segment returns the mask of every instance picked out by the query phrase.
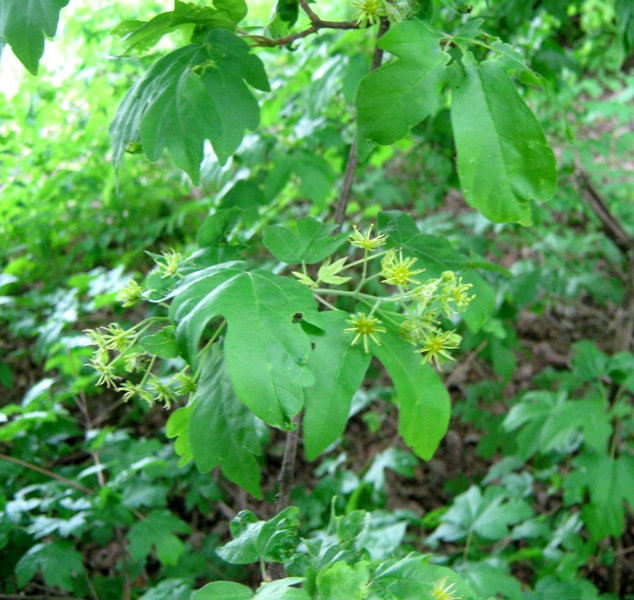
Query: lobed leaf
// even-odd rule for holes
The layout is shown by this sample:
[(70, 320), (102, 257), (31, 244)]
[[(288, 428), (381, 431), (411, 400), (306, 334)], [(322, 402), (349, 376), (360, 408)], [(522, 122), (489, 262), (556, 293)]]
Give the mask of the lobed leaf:
[(51, 38), (55, 36), (61, 9), (68, 5), (69, 0), (0, 0), (0, 54), (5, 40), (9, 45), (16, 56), (28, 71), (34, 75), (38, 72), (39, 61), (44, 51), (44, 36)]
[(435, 110), (446, 76), (445, 66), (450, 56), (440, 48), (438, 35), (422, 21), (412, 20), (394, 26), (379, 40), (379, 47), (399, 58), (370, 73), (360, 82), (356, 99), (358, 131), (358, 137), (361, 147), (368, 140), (384, 145), (391, 144), (407, 135), (409, 129), (422, 121)]
[(190, 531), (189, 525), (164, 508), (149, 513), (145, 520), (134, 522), (127, 534), (130, 543), (129, 551), (131, 559), (137, 562), (144, 560), (150, 553), (153, 546), (156, 550), (158, 560), (164, 565), (175, 565), (185, 550), (185, 544), (174, 534), (179, 533), (184, 534)]
[(128, 55), (134, 52), (142, 53), (147, 51), (158, 43), (164, 35), (168, 34), (187, 24), (194, 25), (198, 28), (225, 28), (231, 30), (245, 17), (248, 11), (245, 0), (214, 0), (213, 7), (175, 0), (173, 11), (161, 13), (147, 22), (139, 21), (125, 21), (121, 23), (114, 29), (113, 34), (122, 36), (121, 43), (124, 47), (123, 55)]
[(46, 584), (51, 587), (57, 586), (63, 589), (73, 591), (79, 575), (83, 577), (84, 568), (82, 555), (75, 548), (72, 542), (64, 540), (59, 540), (48, 544), (37, 544), (33, 546), (20, 559), (15, 568), (17, 579), (18, 587), (23, 588), (40, 570)]
[(247, 564), (260, 561), (271, 562), (286, 562), (295, 548), (297, 541), (297, 534), (299, 509), (295, 507), (288, 507), (268, 521), (260, 521), (254, 513), (248, 510), (241, 511), (231, 523), (231, 533), (234, 539), (216, 550), (217, 554), (226, 561), (235, 564)]
[(254, 414), (273, 426), (290, 427), (292, 419), (303, 407), (303, 389), (316, 381), (307, 366), (310, 353), (310, 342), (299, 323), (293, 321), (299, 317), (321, 328), (322, 319), (313, 296), (305, 286), (289, 278), (277, 277), (266, 271), (244, 272), (238, 263), (227, 263), (198, 272), (184, 279), (182, 284), (174, 293), (171, 315), (178, 323), (176, 338), (182, 353), (191, 364), (195, 362), (195, 356), (205, 328), (214, 317), (221, 315), (227, 320), (228, 330), (224, 344), (226, 365), (237, 397), (251, 409)]
[(165, 148), (176, 165), (186, 171), (194, 182), (198, 183), (200, 163), (203, 157), (203, 143), (206, 138), (210, 140), (219, 160), (223, 164), (236, 151), (242, 140), (245, 129), (255, 130), (259, 123), (259, 106), (246, 84), (264, 91), (269, 91), (268, 81), (261, 61), (251, 53), (248, 44), (229, 31), (224, 29), (211, 29), (203, 43), (190, 44), (163, 57), (129, 90), (119, 108), (110, 128), (114, 152), (114, 167), (120, 167), (125, 151), (138, 144), (150, 161), (157, 161)]
[(521, 500), (508, 499), (501, 488), (494, 486), (487, 487), (483, 495), (479, 487), (473, 485), (465, 492), (456, 497), (453, 504), (442, 517), (442, 523), (428, 541), (442, 540), (451, 542), (466, 539), (472, 532), (487, 540), (497, 541), (508, 535), (510, 526), (527, 519), (533, 515), (533, 511), (527, 503)]
[(597, 541), (609, 536), (622, 536), (625, 525), (625, 508), (624, 501), (628, 502), (630, 507), (634, 507), (634, 456), (623, 456), (616, 458), (604, 454), (592, 453), (584, 453), (575, 459), (574, 464), (578, 470), (575, 479), (588, 489), (591, 502), (585, 505), (582, 512), (584, 521), (593, 539)]
[(288, 228), (280, 226), (264, 226), (264, 244), (278, 260), (290, 264), (295, 264), (303, 262), (307, 264), (313, 264), (322, 261), (340, 248), (349, 236), (345, 233), (333, 235), (336, 225), (321, 222), (311, 217), (297, 219), (297, 229), (294, 233)]

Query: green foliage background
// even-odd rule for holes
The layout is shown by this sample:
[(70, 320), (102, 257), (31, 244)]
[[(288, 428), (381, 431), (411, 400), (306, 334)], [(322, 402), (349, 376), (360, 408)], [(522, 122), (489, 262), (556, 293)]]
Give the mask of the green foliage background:
[[(205, 13), (178, 2), (166, 18), (164, 2), (0, 1), (3, 88), (0, 103), (0, 479), (0, 592), (10, 594), (113, 598), (439, 598), (439, 581), (450, 599), (634, 598), (632, 547), (634, 357), (618, 331), (631, 308), (632, 184), (634, 11), (626, 0), (523, 2), (420, 2), (416, 19), (394, 24), (380, 42), (386, 65), (370, 73), (376, 30), (322, 31), (288, 48), (250, 48), (235, 32), (281, 38), (309, 24), (293, 2), (249, 2), (248, 17), (238, 1), (209, 3)], [(304, 263), (310, 276), (336, 250), (344, 257), (353, 222), (365, 233), (371, 223), (431, 278), (455, 269), (477, 298), (450, 323), (463, 336), (462, 350), (439, 376), (390, 329), (368, 356), (342, 332), (356, 307), (347, 296), (325, 296), (339, 310), (324, 312), (286, 266)], [(188, 403), (183, 392), (170, 411), (98, 386), (84, 330), (117, 321), (126, 329), (155, 318), (139, 345), (152, 354), (155, 380), (168, 386), (188, 364), (200, 379)], [(288, 428), (304, 405), (303, 460), (289, 508), (275, 516), (273, 507), (284, 438), (275, 427)], [(360, 163), (342, 236), (329, 223), (356, 130)], [(133, 280), (143, 283), (150, 302), (124, 310), (116, 295)], [(343, 4), (319, 2), (310, 5), (326, 20), (355, 19), (355, 10)], [(260, 587), (257, 564), (284, 562), (289, 577)], [(220, 314), (228, 321), (222, 353), (214, 343), (197, 357), (200, 340), (208, 342)], [(586, 199), (599, 195), (623, 237), (610, 233)], [(184, 260), (168, 277), (155, 266), (177, 252)], [(434, 497), (402, 491), (408, 484), (422, 489), (433, 481)], [(303, 356), (281, 375), (269, 365)], [(368, 282), (367, 293), (382, 294), (377, 278)], [(462, 456), (450, 454), (457, 435)], [(302, 324), (290, 323), (300, 306)], [(197, 101), (216, 108), (197, 111)]]

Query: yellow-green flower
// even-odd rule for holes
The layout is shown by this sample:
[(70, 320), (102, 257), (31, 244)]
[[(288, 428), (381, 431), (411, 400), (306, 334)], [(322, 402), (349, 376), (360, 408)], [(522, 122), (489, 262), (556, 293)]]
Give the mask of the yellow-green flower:
[(181, 263), (182, 257), (181, 253), (171, 250), (168, 253), (163, 252), (161, 258), (156, 261), (157, 266), (160, 273), (161, 278), (166, 278), (176, 274)]
[(424, 361), (431, 365), (435, 365), (441, 371), (441, 362), (446, 361), (454, 361), (453, 357), (449, 353), (450, 350), (454, 350), (458, 348), (462, 338), (454, 331), (440, 332), (434, 331), (423, 336), (423, 346), (416, 351), (424, 355)]
[(121, 380), (117, 375), (113, 364), (104, 362), (103, 358), (99, 356), (90, 360), (89, 365), (98, 372), (100, 376), (97, 382), (98, 386), (104, 385), (110, 388), (116, 388), (116, 381)]
[(471, 284), (462, 284), (463, 278), (460, 276), (454, 284), (451, 293), (451, 297), (454, 302), (459, 309), (465, 308), (475, 297), (475, 295), (468, 296), (468, 291), (474, 286)]
[(122, 307), (129, 307), (138, 303), (142, 298), (142, 289), (135, 280), (131, 280), (126, 287), (120, 290), (116, 297), (117, 301), (122, 303)]
[(403, 258), (402, 254), (402, 250), (399, 250), (397, 255), (396, 251), (390, 249), (382, 260), (381, 265), (381, 273), (384, 278), (383, 282), (388, 284), (404, 286), (413, 283), (419, 284), (421, 283), (413, 278), (417, 274), (422, 273), (424, 269), (413, 270), (412, 268), (417, 259), (411, 257)]
[(386, 333), (385, 328), (379, 326), (381, 322), (378, 318), (368, 316), (364, 313), (359, 313), (347, 321), (353, 325), (343, 331), (347, 333), (355, 333), (355, 336), (350, 345), (355, 345), (362, 338), (365, 352), (369, 353), (369, 339), (372, 339), (376, 344), (380, 346), (380, 342), (376, 336), (377, 333)]
[(434, 583), (431, 594), (434, 600), (458, 600), (464, 596), (460, 595), (457, 595), (457, 591), (453, 588), (455, 587), (455, 583), (447, 584), (448, 580), (448, 577), (445, 577)]
[(173, 400), (175, 400), (175, 394), (173, 389), (158, 378), (159, 377), (151, 376), (148, 382), (149, 391), (154, 395), (153, 400), (156, 402), (162, 402), (166, 407), (170, 407)]
[(350, 245), (361, 248), (367, 251), (373, 250), (384, 245), (388, 237), (379, 233), (373, 238), (371, 235), (373, 225), (371, 225), (365, 235), (360, 233), (356, 225), (353, 225), (353, 231), (349, 238)]
[(420, 337), (421, 333), (420, 324), (414, 319), (412, 318), (402, 322), (400, 328), (400, 337), (404, 340), (410, 343), (415, 343)]
[(365, 24), (367, 27), (378, 23), (381, 17), (385, 17), (387, 14), (385, 9), (383, 0), (353, 0), (350, 5), (354, 9), (356, 9), (360, 13), (357, 20), (357, 25)]

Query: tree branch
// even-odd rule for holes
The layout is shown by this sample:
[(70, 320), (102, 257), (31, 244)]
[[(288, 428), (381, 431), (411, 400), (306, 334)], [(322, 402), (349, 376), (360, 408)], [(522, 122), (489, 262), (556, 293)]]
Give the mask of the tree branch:
[[(348, 159), (345, 170), (343, 182), (339, 197), (335, 210), (334, 221), (337, 226), (336, 232), (339, 232), (343, 223), (352, 188), (358, 165), (358, 152), (357, 137), (356, 134), (352, 142)], [(370, 71), (374, 71), (381, 66), (384, 52), (378, 45), (378, 41), (389, 29), (389, 20), (383, 16), (380, 21), (379, 30), (377, 34), (377, 43), (373, 55)]]
[(607, 203), (588, 175), (584, 170), (577, 169), (577, 179), (584, 194), (586, 200), (590, 207), (600, 220), (604, 231), (607, 236), (618, 248), (625, 256), (634, 249), (634, 239), (623, 229), (621, 225), (611, 212)]
[(348, 30), (361, 29), (360, 25), (356, 22), (352, 21), (326, 21), (321, 19), (310, 7), (307, 0), (299, 0), (299, 4), (310, 20), (311, 26), (304, 30), (281, 38), (273, 39), (262, 36), (248, 36), (255, 41), (255, 46), (266, 47), (275, 47), (288, 45), (295, 41), (306, 37), (317, 32), (322, 29)]
[(314, 24), (320, 21), (319, 17), (314, 13), (310, 7), (307, 0), (298, 0), (299, 4), (304, 12), (306, 13), (310, 20)]
[[(624, 278), (624, 296), (615, 320), (615, 351), (620, 352), (629, 352), (634, 335), (634, 238), (627, 233), (612, 212), (603, 196), (593, 183), (588, 173), (581, 168), (577, 168), (576, 176), (584, 197), (592, 210), (601, 221), (604, 233), (618, 248), (626, 260), (626, 266)], [(617, 596), (621, 594), (623, 584), (622, 575), (622, 537), (612, 536), (610, 539), (615, 558), (609, 569), (609, 590)], [(610, 453), (612, 457), (618, 455), (620, 448), (622, 421), (617, 418), (610, 441)], [(620, 396), (621, 387), (613, 382), (609, 394), (610, 405), (615, 405)]]
[[(278, 479), (279, 487), (275, 506), (277, 515), (290, 505), (290, 496), (294, 481), (296, 459), (301, 417), (299, 414), (294, 419), (295, 428), (287, 433), (284, 452), (281, 469)], [(279, 563), (270, 563), (267, 569), (267, 575), (270, 580), (277, 580), (286, 577), (286, 570), (283, 564)]]

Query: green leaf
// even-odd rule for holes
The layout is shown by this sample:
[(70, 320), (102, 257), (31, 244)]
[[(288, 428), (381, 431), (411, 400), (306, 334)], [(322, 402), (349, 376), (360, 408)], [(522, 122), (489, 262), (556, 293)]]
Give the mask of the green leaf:
[(615, 0), (614, 8), (616, 25), (619, 33), (619, 40), (624, 47), (624, 55), (626, 56), (634, 45), (634, 6), (627, 0)]
[(199, 247), (209, 247), (224, 243), (239, 221), (242, 211), (237, 208), (230, 208), (228, 209), (221, 209), (216, 211), (211, 215), (207, 217), (198, 231), (197, 242)]
[(379, 46), (399, 59), (368, 74), (359, 85), (356, 101), (358, 117), (358, 138), (361, 143), (370, 140), (386, 146), (406, 136), (410, 128), (418, 124), (434, 111), (438, 103), (441, 90), (445, 82), (445, 66), (450, 56), (441, 50), (439, 43), (439, 35), (423, 22), (414, 19), (394, 26), (379, 40)]
[(75, 548), (73, 543), (69, 541), (56, 541), (50, 544), (37, 544), (31, 547), (28, 552), (21, 557), (15, 568), (18, 586), (21, 590), (36, 575), (37, 571), (41, 570), (46, 585), (50, 587), (57, 586), (69, 591), (74, 589), (78, 576), (83, 579), (84, 569), (82, 556)]
[(162, 581), (155, 587), (151, 589), (141, 596), (138, 600), (190, 600), (192, 593), (192, 582), (185, 579), (170, 578)]
[(440, 589), (447, 594), (454, 592), (449, 598), (454, 597), (463, 600), (476, 600), (476, 596), (463, 579), (452, 570), (444, 567), (428, 564), (423, 556), (412, 553), (405, 558), (385, 561), (379, 565), (372, 578), (368, 600), (397, 600), (413, 598), (441, 598)]
[(386, 333), (380, 335), (381, 346), (372, 345), (372, 352), (385, 367), (393, 381), (400, 410), (399, 421), (399, 433), (417, 455), (426, 460), (430, 460), (448, 429), (451, 406), (449, 395), (442, 382), (430, 366), (422, 363), (420, 355), (415, 353), (414, 348), (388, 329)]
[(501, 570), (487, 563), (481, 563), (476, 566), (468, 570), (464, 575), (467, 581), (478, 595), (483, 598), (495, 597), (498, 594), (503, 595), (510, 600), (524, 600), (525, 597), (522, 591), (522, 588), (518, 580)]
[(572, 362), (573, 371), (578, 381), (590, 381), (598, 379), (606, 374), (608, 366), (608, 356), (597, 348), (596, 344), (589, 340), (581, 340), (573, 345), (574, 356)]
[(473, 285), (468, 294), (476, 296), (462, 314), (464, 320), (470, 331), (475, 332), (479, 331), (495, 313), (496, 303), (496, 292), (482, 277), (473, 271), (468, 271), (463, 278), (464, 283)]
[(519, 457), (526, 461), (538, 452), (546, 453), (566, 444), (574, 433), (582, 427), (591, 447), (604, 448), (611, 430), (610, 417), (606, 412), (605, 400), (568, 400), (565, 392), (553, 393), (542, 391), (533, 391), (524, 395), (521, 402), (512, 407), (503, 423), (503, 427), (508, 431), (521, 430), (516, 437)]
[(297, 264), (303, 261), (307, 264), (313, 264), (321, 261), (330, 256), (344, 244), (349, 234), (344, 233), (332, 235), (336, 228), (335, 224), (323, 223), (311, 217), (297, 219), (297, 229), (295, 233), (286, 227), (278, 226), (265, 226), (263, 240), (264, 244), (278, 260), (290, 264)]
[(625, 500), (634, 508), (634, 456), (622, 456), (616, 459), (605, 454), (585, 453), (575, 459), (573, 464), (578, 470), (583, 487), (587, 488), (590, 494), (591, 503), (584, 506), (583, 513), (584, 521), (594, 541), (598, 541), (608, 536), (622, 536), (624, 529)]
[(140, 346), (146, 351), (150, 353), (166, 359), (178, 357), (178, 349), (175, 337), (175, 328), (172, 326), (168, 326), (154, 334), (142, 337), (139, 341)]
[(303, 420), (304, 445), (307, 459), (311, 462), (343, 433), (349, 416), (352, 398), (362, 382), (372, 357), (364, 352), (360, 346), (350, 346), (351, 336), (343, 331), (347, 326), (348, 313), (334, 311), (323, 313), (325, 330), (309, 335), (314, 348), (309, 360), (309, 367), (315, 378), (315, 384), (304, 389), (305, 403), (305, 412)]
[(266, 205), (268, 200), (259, 186), (254, 180), (238, 180), (232, 188), (225, 193), (220, 200), (218, 207), (221, 209), (240, 208), (242, 209), (255, 208)]
[(158, 43), (164, 35), (168, 34), (187, 24), (193, 24), (199, 29), (214, 28), (219, 27), (229, 29), (234, 29), (236, 24), (246, 16), (247, 8), (245, 0), (213, 0), (214, 7), (202, 6), (198, 4), (175, 1), (174, 11), (164, 12), (147, 22), (137, 21), (125, 21), (121, 23), (113, 30), (113, 34), (122, 36), (121, 45), (124, 46), (123, 55), (128, 55), (134, 52), (142, 53), (147, 51)]
[(460, 181), (466, 201), (493, 222), (514, 222), (529, 226), (532, 221), (530, 204), (532, 200), (546, 201), (554, 194), (556, 186), (556, 163), (554, 155), (536, 118), (521, 98), (503, 67), (496, 61), (485, 61), (477, 66), (470, 54), (463, 56), (465, 73), (454, 86), (451, 110), (451, 115), (458, 156), (457, 163)]
[(248, 510), (241, 511), (232, 521), (230, 527), (233, 540), (216, 550), (217, 554), (226, 561), (235, 564), (247, 564), (260, 561), (271, 562), (286, 562), (296, 548), (299, 508), (289, 506), (269, 521), (260, 521), (254, 513)]
[(387, 211), (379, 213), (378, 219), (378, 229), (388, 236), (387, 248), (402, 248), (405, 256), (418, 258), (417, 268), (425, 268), (425, 275), (429, 277), (437, 277), (447, 270), (460, 270), (466, 266), (466, 258), (454, 250), (450, 243), (444, 238), (429, 235), (421, 234), (411, 216), (399, 211)]
[[(452, 10), (461, 14), (468, 14), (472, 9), (471, 5), (460, 0), (441, 0), (442, 4), (446, 7)], [(475, 21), (481, 21), (479, 18)]]
[(248, 44), (226, 29), (212, 29), (202, 43), (190, 44), (163, 57), (131, 88), (119, 107), (110, 129), (114, 151), (115, 167), (120, 167), (124, 153), (131, 144), (140, 142), (143, 152), (152, 161), (158, 160), (166, 147), (173, 162), (188, 173), (194, 182), (198, 183), (200, 163), (203, 157), (203, 143), (206, 138), (210, 140), (222, 165), (241, 143), (245, 129), (255, 130), (259, 123), (259, 106), (245, 83), (267, 92), (269, 88), (262, 62), (251, 53)]
[(174, 447), (176, 454), (180, 456), (179, 466), (183, 466), (193, 459), (193, 455), (191, 445), (189, 439), (189, 425), (193, 406), (182, 407), (173, 412), (170, 416), (167, 422), (165, 431), (168, 438), (175, 438)]
[(303, 389), (316, 381), (307, 366), (310, 353), (310, 341), (297, 321), (298, 315), (309, 323), (321, 327), (322, 319), (313, 296), (305, 286), (289, 278), (277, 277), (266, 271), (245, 272), (236, 267), (237, 263), (228, 263), (206, 269), (187, 277), (174, 293), (171, 315), (178, 323), (176, 338), (184, 355), (193, 364), (202, 334), (210, 320), (221, 314), (228, 322), (228, 331), (224, 344), (226, 365), (237, 397), (259, 417), (272, 426), (290, 427), (292, 419), (303, 407)]
[(135, 522), (131, 527), (127, 535), (130, 542), (129, 550), (132, 561), (139, 562), (145, 559), (150, 553), (154, 545), (158, 559), (164, 565), (176, 565), (180, 557), (185, 551), (185, 545), (174, 533), (186, 534), (190, 532), (190, 526), (167, 510), (162, 509), (152, 511), (148, 514), (145, 520)]
[(121, 36), (120, 44), (123, 46), (122, 56), (127, 56), (134, 52), (142, 53), (146, 52), (158, 43), (162, 37), (175, 29), (172, 12), (167, 12), (157, 15), (148, 22), (138, 21), (122, 21), (112, 32), (113, 35)]
[(256, 497), (261, 498), (259, 481), (260, 477), (260, 469), (257, 458), (261, 453), (257, 430), (256, 419), (246, 406), (237, 399), (227, 372), (222, 354), (214, 344), (201, 358), (202, 370), (198, 387), (192, 399), (193, 409), (190, 416), (189, 427), (189, 441), (196, 467), (204, 474), (219, 464), (224, 475)]
[(263, 583), (258, 589), (254, 597), (259, 600), (311, 600), (311, 597), (303, 590), (291, 586), (296, 585), (304, 581), (304, 577), (291, 577), (283, 579)]
[(318, 154), (302, 150), (292, 154), (292, 165), (293, 171), (300, 177), (300, 190), (302, 195), (310, 199), (317, 204), (321, 203), (334, 193), (334, 185), (337, 175), (327, 160)]
[(338, 561), (320, 572), (317, 577), (317, 588), (320, 600), (340, 600), (345, 597), (348, 600), (362, 600), (367, 597), (367, 586), (369, 579), (369, 571), (366, 563), (361, 562), (351, 566), (342, 561)]
[(377, 454), (363, 477), (363, 481), (371, 485), (376, 495), (382, 494), (386, 494), (386, 486), (385, 469), (389, 468), (399, 475), (409, 478), (414, 477), (416, 468), (418, 464), (418, 459), (409, 452), (395, 447), (391, 447)]
[(69, 0), (0, 0), (0, 53), (5, 39), (16, 56), (28, 71), (35, 75), (37, 74), (39, 62), (44, 50), (44, 36), (51, 38), (56, 34), (60, 11), (68, 4)]
[(250, 600), (254, 595), (250, 588), (237, 583), (224, 581), (218, 581), (206, 585), (192, 595), (192, 600)]
[[(245, 18), (248, 13), (248, 8), (246, 0), (213, 0), (213, 4), (221, 14), (225, 14), (236, 24)], [(191, 4), (199, 10), (200, 6), (196, 4)]]
[(442, 523), (434, 533), (427, 541), (432, 543), (437, 540), (452, 541), (465, 540), (472, 532), (484, 539), (496, 541), (508, 536), (510, 526), (532, 517), (533, 512), (528, 504), (520, 500), (507, 499), (504, 490), (496, 486), (487, 487), (483, 496), (479, 487), (471, 486), (468, 491), (456, 497), (453, 504), (442, 517)]
[(275, 9), (275, 11), (279, 18), (291, 27), (296, 23), (299, 15), (299, 7), (298, 0), (278, 0)]

